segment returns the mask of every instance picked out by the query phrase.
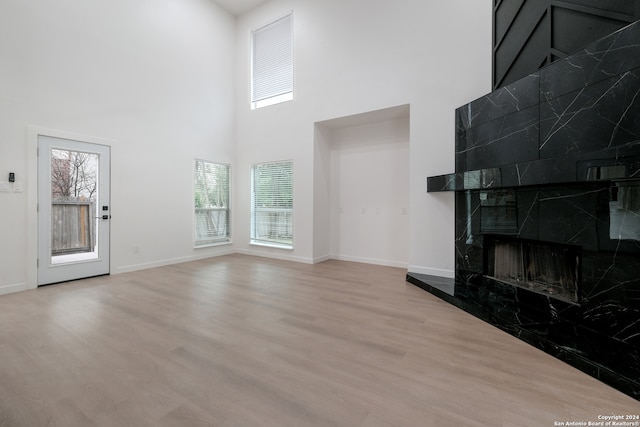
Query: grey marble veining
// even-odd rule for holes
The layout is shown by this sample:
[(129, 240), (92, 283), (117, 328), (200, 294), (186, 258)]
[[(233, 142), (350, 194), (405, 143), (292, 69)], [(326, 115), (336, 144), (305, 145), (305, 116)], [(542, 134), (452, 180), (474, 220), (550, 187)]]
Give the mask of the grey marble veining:
[(479, 125), (469, 129), (458, 139), (456, 147), (456, 158), (465, 162), (464, 165), (456, 163), (458, 172), (461, 168), (473, 170), (515, 163), (519, 160), (533, 160), (538, 158), (539, 119), (537, 106), (535, 106)]
[(640, 66), (640, 24), (636, 22), (592, 44), (585, 48), (540, 70), (540, 87), (542, 96), (547, 100), (555, 98), (620, 74)]
[(463, 129), (467, 129), (519, 111), (522, 111), (539, 103), (539, 73), (534, 73), (509, 85), (499, 89), (470, 103), (458, 110), (460, 124)]
[(540, 108), (540, 158), (551, 158), (575, 153), (588, 152), (637, 143), (640, 130), (640, 69), (634, 69), (567, 94), (541, 103)]

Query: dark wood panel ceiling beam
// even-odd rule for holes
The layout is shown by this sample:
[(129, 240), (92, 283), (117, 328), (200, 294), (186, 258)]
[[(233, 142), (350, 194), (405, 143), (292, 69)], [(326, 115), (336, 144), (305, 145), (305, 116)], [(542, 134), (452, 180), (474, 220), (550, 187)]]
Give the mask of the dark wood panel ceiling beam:
[(608, 11), (600, 9), (576, 4), (558, 0), (551, 1), (551, 6), (580, 12), (596, 16), (630, 23), (636, 20), (634, 16), (626, 14)]
[[(546, 64), (550, 63), (567, 55), (566, 47), (578, 48), (591, 42), (605, 34), (640, 19), (640, 0), (494, 0), (493, 15), (492, 81), (494, 90), (538, 70), (533, 68), (539, 62), (540, 48), (528, 49), (531, 37), (537, 37), (540, 41), (540, 34), (532, 34), (532, 28), (537, 27), (544, 16), (539, 9), (544, 9), (548, 18), (546, 27), (537, 31), (543, 31), (549, 43), (545, 50)], [(562, 28), (557, 27), (558, 23), (561, 18)], [(558, 44), (561, 39), (563, 43)]]
[(548, 43), (547, 48), (548, 51), (546, 55), (546, 64), (550, 64), (553, 60), (553, 55), (552, 51), (553, 45), (553, 8), (550, 1), (547, 6), (547, 14), (549, 18), (547, 21), (547, 29), (546, 29), (548, 37), (547, 40)]
[[(498, 50), (500, 46), (506, 37), (510, 32), (516, 20), (515, 18), (510, 22), (510, 23), (500, 39), (494, 41), (494, 52)], [(520, 13), (525, 4), (526, 0), (525, 0), (523, 1), (522, 1), (515, 15), (516, 18)], [(499, 7), (499, 4), (498, 6), (494, 11), (494, 17), (497, 12)], [(494, 38), (495, 36), (495, 27), (494, 25)]]
[[(517, 50), (513, 56), (509, 58), (508, 65), (500, 76), (495, 76), (495, 81), (500, 82), (494, 87), (499, 87), (521, 54), (525, 47), (529, 42), (539, 27), (542, 21), (547, 15), (548, 10), (544, 8), (541, 12), (533, 27), (529, 30), (526, 31), (527, 36), (519, 45)], [(494, 58), (497, 51), (497, 48), (494, 52)], [(497, 74), (497, 71), (493, 71)], [(495, 64), (494, 67), (495, 70)]]

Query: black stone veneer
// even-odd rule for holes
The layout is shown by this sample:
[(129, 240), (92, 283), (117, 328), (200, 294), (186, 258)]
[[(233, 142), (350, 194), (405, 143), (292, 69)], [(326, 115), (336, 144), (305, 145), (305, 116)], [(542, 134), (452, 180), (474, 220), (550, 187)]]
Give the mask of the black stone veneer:
[[(452, 174), (428, 178), (428, 191), (456, 191), (456, 276), (452, 292), (443, 292), (430, 283), (435, 279), (408, 274), (407, 280), (423, 288), (640, 400), (640, 22), (637, 22), (508, 86), (495, 91), (456, 110), (456, 171)], [(497, 235), (577, 246), (582, 253), (578, 304), (573, 304), (483, 277), (485, 237)]]

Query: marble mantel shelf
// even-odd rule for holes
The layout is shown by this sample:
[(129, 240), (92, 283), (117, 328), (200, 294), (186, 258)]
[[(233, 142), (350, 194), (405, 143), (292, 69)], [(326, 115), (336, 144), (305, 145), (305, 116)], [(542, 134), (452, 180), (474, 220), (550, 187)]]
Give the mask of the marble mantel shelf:
[(615, 181), (640, 180), (640, 159), (636, 157), (594, 160), (595, 155), (604, 153), (587, 153), (582, 156), (576, 156), (572, 159), (549, 159), (518, 163), (491, 168), (440, 175), (427, 178), (427, 192), (479, 190), (487, 190), (558, 184), (584, 183), (602, 181)]

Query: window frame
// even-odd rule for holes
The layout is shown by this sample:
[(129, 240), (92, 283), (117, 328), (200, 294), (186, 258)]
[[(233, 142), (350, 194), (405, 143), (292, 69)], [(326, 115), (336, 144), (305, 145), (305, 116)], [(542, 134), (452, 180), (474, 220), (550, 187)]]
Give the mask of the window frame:
[[(250, 244), (254, 245), (265, 246), (293, 250), (294, 246), (294, 165), (293, 160), (280, 160), (267, 162), (255, 163), (251, 165), (250, 187)], [(257, 209), (256, 204), (256, 172), (257, 168), (277, 164), (288, 164), (290, 180), (288, 184), (291, 200), (290, 207), (262, 207)], [(265, 238), (259, 234), (258, 229), (265, 226), (258, 223), (256, 216), (258, 209), (265, 211), (270, 209), (285, 215), (286, 227), (287, 231), (290, 235), (290, 239), (284, 239), (280, 238), (274, 239)], [(282, 226), (279, 223), (276, 228), (281, 230)], [(269, 222), (268, 227), (274, 227), (274, 225)]]
[[(294, 96), (295, 71), (294, 62), (294, 29), (293, 10), (263, 25), (250, 31), (250, 105), (252, 110), (293, 100)], [(265, 80), (270, 80), (283, 81), (284, 72), (280, 70), (276, 73), (280, 78), (274, 79), (272, 75), (266, 78), (266, 72), (256, 77), (256, 36), (263, 34), (269, 30), (276, 28), (278, 24), (286, 21), (288, 20), (289, 29), (288, 36), (288, 47), (290, 50), (287, 54), (285, 63), (278, 63), (279, 67), (287, 68), (287, 74), (290, 68), (290, 75), (286, 75), (287, 85), (291, 89), (284, 92), (277, 91), (267, 96), (256, 96), (256, 80), (261, 87), (265, 86)], [(284, 50), (280, 50), (276, 56), (281, 59)], [(272, 52), (273, 46), (271, 44), (267, 50)], [(281, 42), (280, 46), (286, 45)], [(264, 49), (259, 52), (266, 52)]]
[[(194, 159), (193, 180), (193, 216), (193, 233), (192, 235), (194, 248), (199, 248), (227, 244), (231, 244), (231, 194), (231, 166), (230, 164), (201, 159)], [(206, 165), (210, 165), (217, 168), (219, 167), (226, 168), (226, 207), (206, 207), (198, 206), (198, 164)], [(225, 225), (225, 235), (216, 237), (204, 238), (198, 238), (199, 232), (199, 214), (202, 214), (202, 211), (211, 211), (226, 212)]]

